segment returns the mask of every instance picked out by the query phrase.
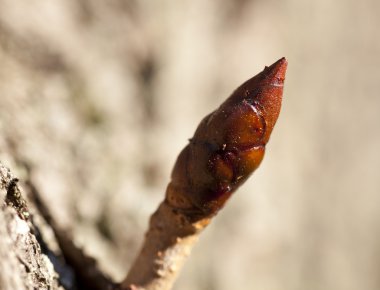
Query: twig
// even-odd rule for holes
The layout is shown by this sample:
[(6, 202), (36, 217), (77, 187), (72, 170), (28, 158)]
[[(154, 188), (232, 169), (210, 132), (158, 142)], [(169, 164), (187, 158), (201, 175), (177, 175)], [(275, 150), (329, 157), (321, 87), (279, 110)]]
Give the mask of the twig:
[(194, 136), (180, 154), (173, 169), (171, 181), (167, 187), (165, 199), (150, 219), (150, 226), (145, 238), (143, 247), (126, 278), (122, 283), (122, 288), (132, 290), (167, 290), (171, 288), (183, 264), (190, 252), (200, 233), (223, 206), (231, 195), (251, 174), (259, 165), (263, 159), (265, 148), (280, 111), (284, 81), (287, 64), (286, 59), (282, 58), (242, 85), (215, 111), (204, 118), (198, 127)]

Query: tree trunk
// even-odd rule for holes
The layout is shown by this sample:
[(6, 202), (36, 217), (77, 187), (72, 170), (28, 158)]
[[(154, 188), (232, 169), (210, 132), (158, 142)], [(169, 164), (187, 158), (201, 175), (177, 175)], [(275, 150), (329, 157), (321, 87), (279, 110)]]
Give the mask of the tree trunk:
[[(43, 237), (42, 233), (52, 230), (50, 226), (44, 222), (43, 218), (34, 206), (27, 207), (22, 195), (24, 195), (20, 189), (15, 178), (8, 169), (0, 164), (0, 180), (1, 184), (0, 195), (1, 204), (0, 213), (0, 289), (8, 290), (15, 289), (23, 290), (30, 289), (74, 289), (72, 270), (67, 266), (62, 258), (53, 247), (54, 239), (49, 241)], [(60, 278), (56, 268), (60, 268), (61, 273), (66, 272)], [(59, 281), (63, 282), (61, 287)]]
[(82, 251), (75, 246), (68, 232), (60, 229), (41, 200), (36, 189), (30, 180), (25, 181), (25, 190), (18, 184), (19, 180), (12, 174), (10, 170), (0, 163), (0, 198), (1, 202), (0, 215), (0, 289), (4, 290), (45, 289), (53, 290), (58, 289), (62, 290), (89, 289), (115, 289), (117, 285), (114, 284), (98, 270), (95, 260), (86, 256)]

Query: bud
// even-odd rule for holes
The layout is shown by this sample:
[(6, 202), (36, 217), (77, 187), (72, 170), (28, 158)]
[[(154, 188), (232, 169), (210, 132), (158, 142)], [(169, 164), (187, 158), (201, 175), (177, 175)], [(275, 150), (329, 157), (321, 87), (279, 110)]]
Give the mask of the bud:
[(244, 83), (216, 110), (203, 119), (190, 142), (182, 151), (178, 158), (173, 170), (171, 182), (168, 186), (166, 200), (173, 208), (186, 212), (195, 220), (211, 216), (217, 213), (223, 206), (230, 196), (252, 173), (260, 164), (264, 156), (265, 148), (280, 112), (287, 61), (283, 58)]

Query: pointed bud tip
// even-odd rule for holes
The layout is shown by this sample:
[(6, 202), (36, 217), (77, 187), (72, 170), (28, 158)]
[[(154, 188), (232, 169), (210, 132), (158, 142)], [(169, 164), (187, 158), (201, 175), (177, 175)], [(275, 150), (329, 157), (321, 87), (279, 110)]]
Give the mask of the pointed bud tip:
[(257, 97), (258, 103), (265, 109), (264, 113), (266, 121), (267, 127), (266, 138), (265, 138), (267, 142), (279, 115), (281, 108), (282, 96), (283, 92), (283, 88), (287, 66), (287, 60), (283, 57), (267, 68), (262, 72), (263, 76), (263, 80), (262, 81), (264, 85), (270, 85), (265, 87)]
[(285, 58), (286, 57), (283, 57), (277, 61), (270, 66), (264, 69), (265, 75), (269, 75), (271, 78), (276, 79), (282, 83), (284, 82), (287, 66), (288, 62), (287, 61)]
[(264, 116), (266, 124), (266, 129), (265, 136), (263, 139), (265, 144), (269, 139), (269, 137), (280, 113), (282, 100), (283, 88), (287, 66), (287, 60), (283, 57), (268, 67), (265, 67), (264, 70), (241, 86), (240, 90), (237, 91), (237, 95), (241, 96), (235, 96), (235, 99), (252, 99), (254, 104), (258, 105), (262, 110), (262, 115)]

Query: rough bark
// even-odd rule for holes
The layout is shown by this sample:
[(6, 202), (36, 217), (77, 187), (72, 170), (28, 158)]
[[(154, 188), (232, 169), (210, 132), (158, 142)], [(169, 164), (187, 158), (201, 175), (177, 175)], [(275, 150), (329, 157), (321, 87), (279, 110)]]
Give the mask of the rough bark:
[[(46, 289), (53, 290), (100, 289), (104, 290), (113, 289), (117, 286), (98, 269), (95, 260), (85, 255), (82, 250), (76, 247), (69, 232), (60, 228), (51, 215), (39, 197), (38, 193), (31, 180), (25, 182), (25, 192), (19, 185), (19, 180), (12, 175), (11, 171), (0, 163), (0, 198), (1, 202), (0, 213), (0, 289), (7, 290)], [(24, 198), (28, 192), (28, 201)]]
[[(54, 253), (45, 242), (40, 234), (45, 225), (34, 221), (39, 218), (37, 213), (32, 209), (29, 211), (24, 200), (19, 186), (15, 178), (7, 168), (0, 164), (0, 201), (1, 201), (0, 214), (0, 289), (8, 290), (15, 289), (23, 290), (30, 289), (70, 289), (73, 281), (71, 272), (67, 269), (67, 275), (62, 275), (61, 280), (67, 282), (66, 287), (60, 286), (59, 277), (56, 269), (62, 262), (59, 256)], [(35, 218), (32, 219), (31, 212)]]

